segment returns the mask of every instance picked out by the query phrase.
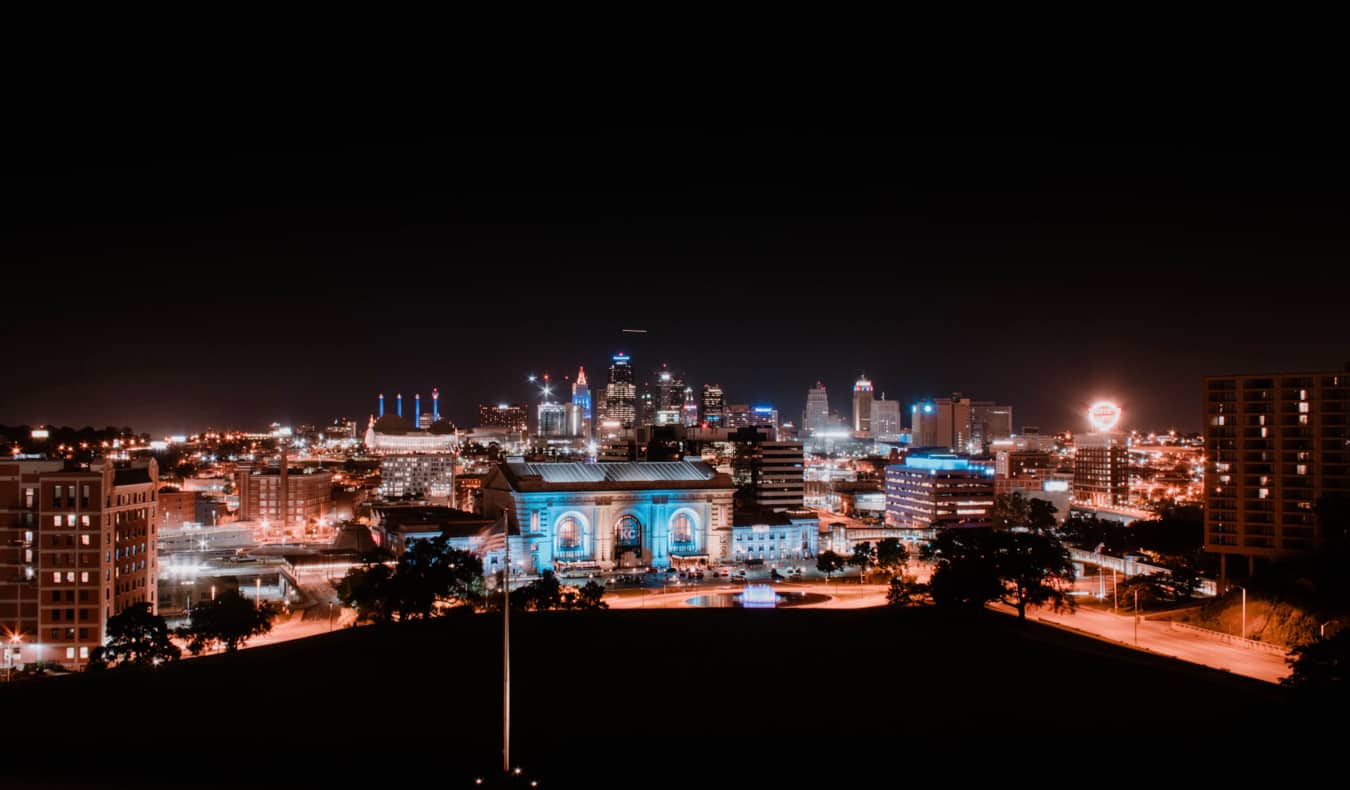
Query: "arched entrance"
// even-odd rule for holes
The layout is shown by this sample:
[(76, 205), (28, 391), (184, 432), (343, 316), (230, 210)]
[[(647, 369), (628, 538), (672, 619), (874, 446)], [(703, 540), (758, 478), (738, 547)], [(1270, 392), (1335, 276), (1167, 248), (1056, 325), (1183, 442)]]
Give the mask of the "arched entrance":
[(636, 517), (630, 514), (625, 514), (616, 521), (614, 528), (614, 554), (613, 559), (617, 567), (624, 568), (636, 567), (642, 565), (642, 533), (643, 527)]

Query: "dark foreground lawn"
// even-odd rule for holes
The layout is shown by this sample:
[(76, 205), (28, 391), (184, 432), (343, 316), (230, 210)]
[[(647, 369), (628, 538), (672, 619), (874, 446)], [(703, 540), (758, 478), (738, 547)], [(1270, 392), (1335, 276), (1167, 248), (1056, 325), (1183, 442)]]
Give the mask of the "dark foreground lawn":
[[(921, 787), (943, 784), (1032, 787), (1173, 786), (1209, 788), (1306, 777), (1337, 760), (1346, 722), (1313, 723), (1272, 686), (989, 614), (956, 616), (929, 608), (901, 612), (709, 610), (536, 614), (513, 619), (513, 754), (546, 787)], [(33, 781), (236, 786), (466, 787), (500, 760), (500, 619), (469, 616), (423, 623), (365, 628), (143, 672), (88, 674), (1, 687), (0, 786)]]

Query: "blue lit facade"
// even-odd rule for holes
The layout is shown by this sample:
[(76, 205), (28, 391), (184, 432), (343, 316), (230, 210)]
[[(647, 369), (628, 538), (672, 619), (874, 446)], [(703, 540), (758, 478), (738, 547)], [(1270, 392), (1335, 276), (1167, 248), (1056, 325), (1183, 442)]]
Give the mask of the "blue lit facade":
[(758, 519), (748, 519), (742, 524), (739, 518), (732, 530), (731, 553), (729, 558), (733, 561), (760, 560), (770, 564), (781, 562), (804, 562), (815, 558), (818, 552), (819, 536), (819, 518), (811, 511), (790, 511), (786, 514), (773, 512), (770, 518)]
[(505, 511), (513, 533), (519, 530), (520, 555), (512, 557), (514, 566), (533, 573), (577, 567), (594, 567), (599, 569), (656, 568), (721, 561), (727, 557), (730, 544), (733, 482), (700, 462), (658, 462), (654, 463), (600, 463), (506, 464), (496, 469), (484, 484), (484, 508), (488, 515)]
[(972, 461), (967, 457), (946, 453), (915, 453), (906, 458), (904, 463), (886, 466), (886, 523), (891, 526), (919, 530), (953, 527), (977, 527), (989, 525), (989, 512), (993, 506), (995, 483), (992, 467)]

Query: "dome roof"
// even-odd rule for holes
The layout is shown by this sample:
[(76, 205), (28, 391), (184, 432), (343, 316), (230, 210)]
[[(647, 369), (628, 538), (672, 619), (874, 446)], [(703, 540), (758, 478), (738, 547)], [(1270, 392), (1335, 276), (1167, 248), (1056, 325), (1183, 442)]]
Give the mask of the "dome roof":
[(376, 420), (373, 427), (375, 432), (390, 435), (402, 435), (408, 433), (410, 429), (409, 424), (402, 418), (394, 414), (389, 414)]

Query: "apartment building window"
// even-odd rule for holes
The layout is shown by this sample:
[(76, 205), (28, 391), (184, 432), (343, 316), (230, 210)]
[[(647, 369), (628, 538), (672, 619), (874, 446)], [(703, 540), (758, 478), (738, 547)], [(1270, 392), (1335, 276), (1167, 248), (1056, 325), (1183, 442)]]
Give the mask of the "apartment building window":
[(1304, 414), (1309, 413), (1310, 409), (1310, 404), (1305, 401), (1298, 404), (1298, 412)]
[(59, 571), (54, 571), (52, 574), (52, 582), (58, 585), (61, 581), (61, 575)]
[(88, 508), (90, 499), (90, 486), (87, 484), (83, 484), (81, 491), (81, 508)]
[(83, 583), (87, 583), (90, 579), (88, 571), (82, 571), (80, 574), (80, 581)]
[(87, 546), (91, 545), (91, 536), (88, 534), (84, 534), (80, 536), (81, 541), (81, 545)]
[(55, 485), (53, 488), (53, 507), (59, 507), (62, 494), (63, 485)]
[(26, 509), (34, 509), (35, 489), (31, 488), (24, 488), (24, 500)]
[(86, 528), (91, 526), (90, 516), (86, 514), (85, 515), (81, 515), (80, 520), (81, 526)]
[(67, 660), (73, 660), (75, 657), (75, 647), (67, 647), (65, 651)]
[(56, 527), (61, 527), (63, 524), (63, 517), (60, 515), (55, 515), (53, 518), (53, 525)]

